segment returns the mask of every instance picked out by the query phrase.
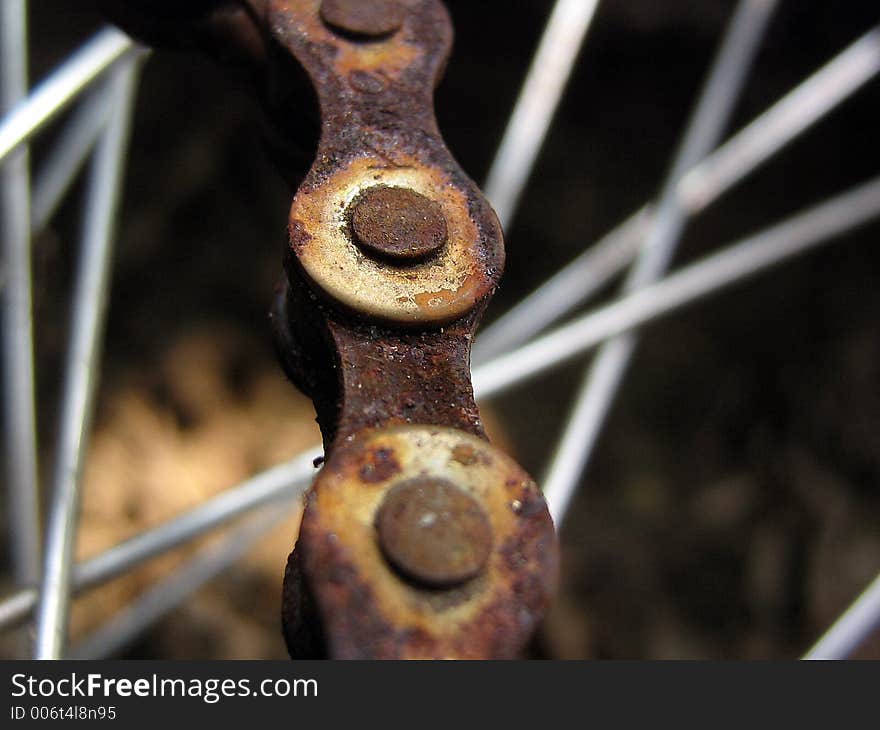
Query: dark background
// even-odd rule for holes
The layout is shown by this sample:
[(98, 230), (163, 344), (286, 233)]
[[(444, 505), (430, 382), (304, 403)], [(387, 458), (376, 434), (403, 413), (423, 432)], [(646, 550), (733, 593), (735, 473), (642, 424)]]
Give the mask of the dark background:
[[(562, 534), (564, 571), (560, 595), (534, 651), (548, 657), (792, 657), (802, 652), (880, 569), (880, 392), (880, 348), (877, 223), (815, 253), (648, 328)], [(98, 446), (86, 483), (84, 534), (93, 523), (100, 484), (123, 495), (98, 498), (96, 534), (109, 523), (137, 532), (157, 516), (149, 510), (192, 475), (176, 463), (219, 464), (218, 489), (284, 455), (260, 448), (302, 421), (302, 443), (287, 443), (291, 454), (312, 442), (309, 407), (293, 395), (289, 413), (263, 391), (288, 392), (273, 361), (266, 314), (280, 265), (290, 195), (265, 154), (253, 99), (219, 67), (199, 56), (161, 51), (146, 63), (137, 105), (122, 213), (97, 425), (99, 445), (125, 437), (131, 422), (117, 420), (128, 397), (150, 415), (126, 457), (104, 459)], [(656, 193), (734, 3), (621, 0), (602, 3), (507, 240), (508, 271), (486, 317), (494, 318)], [(880, 85), (876, 80), (700, 217), (688, 229), (677, 263), (695, 258), (879, 173)], [(437, 116), (448, 145), (470, 176), (483, 180), (552, 3), (448, 2), (456, 29), (456, 46), (437, 96)], [(158, 625), (129, 656), (251, 657), (284, 655), (277, 627), (277, 589), (292, 532), (290, 527), (269, 554), (243, 565)], [(876, 3), (782, 1), (731, 125), (740, 127), (877, 22)], [(35, 247), (42, 437), (51, 445), (55, 392), (67, 325), (66, 295), (75, 248), (80, 192), (76, 189)], [(495, 435), (531, 472), (541, 476), (585, 363), (579, 362), (484, 405)], [(32, 2), (33, 78), (37, 80), (100, 25), (87, 4)], [(101, 597), (102, 611), (136, 597), (146, 584), (133, 584)], [(138, 483), (139, 460), (168, 460), (161, 477)], [(158, 454), (141, 447), (153, 427), (157, 444), (175, 433), (175, 447)], [(94, 608), (74, 624), (86, 632), (102, 613)], [(104, 544), (85, 537), (82, 555)], [(39, 160), (50, 133), (34, 149)], [(864, 655), (880, 654), (876, 639)]]

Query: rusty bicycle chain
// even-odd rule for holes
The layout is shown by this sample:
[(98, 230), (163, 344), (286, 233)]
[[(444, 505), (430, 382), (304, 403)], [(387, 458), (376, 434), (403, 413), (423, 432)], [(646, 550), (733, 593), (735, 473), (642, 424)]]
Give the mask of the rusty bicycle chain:
[[(208, 0), (179, 4), (164, 0), (138, 0), (110, 5), (110, 17), (148, 43), (201, 46), (265, 79), (290, 68), (277, 58), (292, 56), (305, 71), (318, 97), (322, 125), (315, 160), (293, 197), (283, 280), (271, 315), (277, 350), (286, 373), (314, 402), (325, 445), (326, 462), (307, 496), (299, 535), (285, 572), (282, 617), (290, 655), (347, 658), (498, 658), (518, 656), (543, 613), (556, 581), (558, 546), (541, 490), (515, 462), (487, 442), (470, 383), (469, 354), (475, 328), (503, 270), (502, 229), (488, 202), (447, 151), (434, 118), (433, 95), (451, 48), (452, 30), (447, 11), (439, 0)], [(275, 124), (283, 129), (287, 118), (275, 108)]]

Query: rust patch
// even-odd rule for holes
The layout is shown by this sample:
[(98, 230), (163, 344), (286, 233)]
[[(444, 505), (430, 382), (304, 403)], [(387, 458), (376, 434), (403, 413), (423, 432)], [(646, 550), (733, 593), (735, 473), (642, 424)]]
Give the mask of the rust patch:
[(469, 446), (464, 444), (455, 446), (452, 450), (452, 458), (459, 463), (465, 466), (476, 464), (478, 459), (476, 450)]
[(351, 204), (351, 228), (356, 244), (371, 254), (397, 262), (411, 262), (426, 258), (440, 250), (447, 240), (447, 227), (442, 208), (430, 199), (410, 189), (377, 185), (366, 189)]
[(359, 477), (362, 482), (369, 483), (377, 483), (386, 481), (395, 475), (400, 472), (400, 465), (396, 459), (392, 450), (387, 448), (378, 448), (367, 452), (364, 458), (364, 462), (359, 469)]
[[(294, 198), (289, 216), (296, 239), (291, 241), (288, 275), (302, 277), (332, 305), (372, 321), (416, 327), (442, 325), (467, 314), (488, 298), (496, 286), (504, 264), (500, 230), (494, 215), (473, 216), (469, 205), (473, 190), (460, 184), (450, 170), (440, 166), (425, 165), (421, 157), (402, 150), (398, 140), (380, 132), (370, 139), (371, 151), (353, 151), (351, 159), (339, 160), (332, 172), (314, 167)], [(362, 230), (373, 251), (384, 251), (385, 257), (376, 257), (355, 243), (349, 213), (357, 200), (374, 189), (406, 189), (432, 202), (432, 215), (438, 222), (424, 228), (425, 243), (415, 245), (416, 258), (404, 265), (389, 265), (388, 254), (390, 243), (397, 238), (404, 249), (408, 244), (406, 231), (387, 231), (387, 222), (366, 216)]]
[(430, 477), (418, 477), (398, 484), (387, 493), (377, 515), (376, 525), (382, 550), (388, 559), (403, 575), (428, 586), (445, 587), (460, 584), (477, 576), (484, 570), (492, 545), (492, 529), (484, 510), (476, 499), (447, 480)]
[[(317, 481), (303, 519), (300, 546), (305, 547), (301, 570), (324, 627), (331, 656), (354, 658), (513, 658), (517, 655), (542, 616), (556, 583), (557, 555), (555, 532), (539, 489), (517, 465), (483, 441), (456, 430), (433, 427), (398, 427), (365, 434), (337, 448)], [(397, 570), (386, 562), (377, 530), (387, 496), (412, 479), (447, 479), (479, 503), (492, 529), (492, 546), (481, 573), (462, 584), (451, 587), (428, 586), (402, 577)], [(366, 490), (356, 473), (365, 455), (379, 448), (392, 447), (401, 465), (399, 474)], [(478, 455), (473, 465), (465, 466), (452, 457), (457, 446)], [(515, 498), (529, 507), (517, 515), (509, 508)], [(491, 459), (479, 458), (480, 453), (490, 453)], [(411, 514), (418, 518), (418, 505)]]

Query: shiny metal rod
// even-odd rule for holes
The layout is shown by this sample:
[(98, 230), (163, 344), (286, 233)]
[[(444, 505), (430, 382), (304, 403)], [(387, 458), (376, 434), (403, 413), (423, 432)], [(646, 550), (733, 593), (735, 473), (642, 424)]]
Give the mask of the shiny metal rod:
[[(624, 292), (635, 291), (659, 279), (669, 267), (685, 227), (689, 213), (677, 191), (682, 177), (714, 148), (723, 134), (776, 5), (776, 0), (740, 0), (720, 48), (661, 193), (650, 231), (633, 268), (624, 284)], [(543, 482), (545, 495), (556, 525), (560, 525), (572, 496), (590, 459), (616, 393), (633, 354), (637, 341), (636, 333), (627, 333), (603, 344), (592, 363), (587, 369), (562, 435), (553, 454)]]
[(880, 627), (880, 573), (857, 599), (837, 620), (806, 654), (803, 658), (807, 660), (836, 660), (845, 659), (852, 655), (871, 634)]
[(493, 161), (484, 186), (485, 195), (494, 208), (503, 227), (507, 228), (511, 223), (519, 200), (552, 121), (588, 29), (596, 11), (598, 0), (556, 0)]
[[(6, 159), (0, 171), (0, 236), (2, 240), (2, 313), (4, 454), (12, 573), (18, 585), (36, 585), (40, 574), (40, 513), (39, 509), (33, 329), (29, 154), (26, 145)], [(0, 111), (5, 112), (16, 105), (27, 93), (27, 6), (25, 0), (7, 0), (0, 5)]]
[(654, 284), (624, 296), (484, 365), (473, 369), (473, 383), (476, 396), (483, 399), (492, 397), (549, 369), (571, 360), (608, 338), (645, 324), (683, 306), (719, 291), (845, 233), (880, 215), (880, 177), (830, 199), (755, 235), (745, 238), (721, 251), (685, 267)]
[[(155, 528), (144, 532), (74, 566), (72, 578), (73, 593), (77, 594), (122, 575), (152, 558), (167, 552), (266, 504), (300, 497), (316, 472), (313, 461), (322, 452), (318, 448), (267, 470), (229, 489)], [(31, 614), (37, 602), (37, 590), (24, 589), (0, 602), (0, 629), (7, 629), (23, 623)]]
[(106, 28), (98, 33), (39, 85), (5, 117), (0, 125), (0, 162), (19, 145), (24, 143), (43, 126), (67, 106), (77, 95), (126, 54), (135, 51), (136, 47), (128, 36), (114, 28)]
[(91, 659), (108, 658), (123, 649), (153, 624), (185, 600), (193, 593), (239, 560), (270, 530), (289, 517), (292, 510), (288, 509), (273, 509), (265, 514), (255, 515), (225, 538), (221, 544), (207, 549), (144, 594), (75, 647), (67, 658), (76, 659)]
[(690, 171), (682, 178), (679, 192), (689, 210), (697, 213), (717, 198), (730, 187), (730, 181), (741, 179), (776, 153), (793, 139), (838, 106), (880, 72), (880, 28), (873, 28), (787, 94), (763, 114), (745, 127), (701, 164)]
[(648, 231), (652, 217), (649, 207), (645, 206), (594, 244), (491, 324), (477, 333), (472, 353), (472, 362), (478, 366), (524, 343), (583, 302), (588, 300), (630, 264), (637, 254)]
[(46, 226), (97, 142), (113, 109), (114, 103), (107, 81), (91, 90), (65, 124), (63, 131), (35, 176), (31, 215), (31, 225), (35, 231), (40, 231)]
[[(688, 172), (681, 180), (679, 191), (690, 214), (695, 215), (715, 201), (853, 94), (880, 72), (880, 30), (874, 29), (852, 44), (774, 104)], [(650, 206), (644, 206), (495, 321), (478, 332), (474, 350), (474, 362), (482, 362), (525, 343), (548, 326), (579, 306), (591, 295), (625, 269), (635, 257), (650, 218)]]
[(72, 306), (71, 334), (64, 379), (61, 412), (45, 547), (45, 560), (38, 613), (35, 658), (53, 659), (62, 656), (66, 635), (71, 586), (70, 582), (79, 506), (81, 469), (93, 412), (93, 399), (99, 365), (100, 344), (105, 323), (112, 254), (113, 226), (120, 191), (137, 75), (136, 61), (132, 59), (115, 68), (111, 83), (116, 104), (93, 158), (84, 213), (82, 244)]

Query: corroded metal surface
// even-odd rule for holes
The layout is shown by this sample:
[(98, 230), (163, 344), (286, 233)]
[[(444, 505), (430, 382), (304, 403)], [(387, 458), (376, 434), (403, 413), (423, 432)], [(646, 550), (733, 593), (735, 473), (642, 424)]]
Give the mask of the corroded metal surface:
[(448, 235), (446, 220), (442, 207), (430, 199), (409, 188), (380, 186), (371, 186), (350, 205), (350, 227), (355, 243), (369, 254), (394, 261), (414, 262), (439, 252), (446, 243)]
[[(509, 458), (483, 440), (457, 430), (424, 426), (406, 426), (362, 433), (336, 450), (308, 496), (299, 542), (285, 588), (286, 597), (310, 593), (322, 616), (323, 636), (329, 655), (342, 658), (505, 658), (516, 656), (544, 610), (554, 586), (557, 559), (554, 533), (544, 502), (534, 482)], [(489, 523), (493, 541), (485, 569), (471, 578), (444, 589), (428, 587), (419, 582), (402, 579), (383, 557), (376, 533), (376, 521), (386, 498), (416, 475), (450, 482), (477, 502)], [(300, 615), (288, 615), (286, 629), (290, 647), (309, 646), (314, 627)]]
[(197, 45), (244, 66), (255, 80), (276, 129), (293, 136), (297, 116), (290, 114), (292, 59), (306, 72), (320, 107), (321, 129), (314, 161), (303, 178), (278, 161), (287, 178), (300, 180), (289, 213), (289, 246), (285, 259), (286, 277), (277, 291), (271, 319), (279, 357), (288, 375), (314, 401), (325, 444), (326, 463), (307, 498), (300, 536), (286, 568), (282, 611), (285, 635), (292, 655), (350, 658), (515, 657), (540, 619), (553, 590), (557, 567), (555, 533), (542, 495), (528, 475), (485, 440), (469, 377), (470, 344), (478, 321), (502, 274), (504, 255), (499, 221), (479, 190), (455, 162), (441, 138), (433, 112), (433, 93), (451, 48), (452, 32), (447, 12), (438, 0), (201, 0), (190, 5), (161, 0), (135, 0), (113, 16), (141, 37), (174, 45)]
[[(362, 143), (389, 148), (381, 157), (363, 148), (340, 160), (338, 168), (317, 180), (314, 167), (298, 191), (290, 213), (290, 253), (288, 271), (309, 281), (325, 298), (358, 316), (376, 321), (407, 324), (446, 323), (467, 313), (495, 289), (504, 262), (497, 221), (489, 209), (485, 218), (474, 216), (469, 203), (470, 190), (456, 183), (456, 177), (443, 168), (428, 165), (396, 148), (393, 136), (379, 143), (380, 135), (366, 133)], [(351, 237), (348, 213), (351, 202), (367, 191), (389, 186), (406, 188), (434, 202), (442, 211), (447, 231), (447, 243), (432, 259), (410, 265), (390, 265), (365, 253)]]
[(488, 517), (477, 499), (450, 481), (436, 477), (420, 476), (398, 484), (387, 493), (376, 514), (375, 525), (380, 546), (388, 562), (411, 581), (434, 587), (447, 587), (463, 583), (482, 574), (492, 548), (492, 530)]
[[(316, 88), (323, 124), (315, 162), (297, 191), (289, 216), (291, 250), (287, 268), (292, 277), (303, 277), (324, 297), (363, 319), (417, 325), (452, 321), (468, 312), (495, 291), (503, 266), (503, 249), (498, 219), (476, 187), (452, 158), (440, 135), (433, 112), (433, 92), (450, 49), (452, 36), (447, 12), (436, 0), (398, 0), (406, 12), (397, 32), (379, 41), (358, 41), (339, 36), (319, 19), (317, 0), (277, 0), (270, 4), (269, 21), (274, 34), (304, 66)], [(447, 232), (446, 246), (432, 259), (407, 266), (395, 266), (372, 259), (351, 239), (348, 212), (350, 203), (373, 187), (406, 188), (432, 201), (442, 212)]]

